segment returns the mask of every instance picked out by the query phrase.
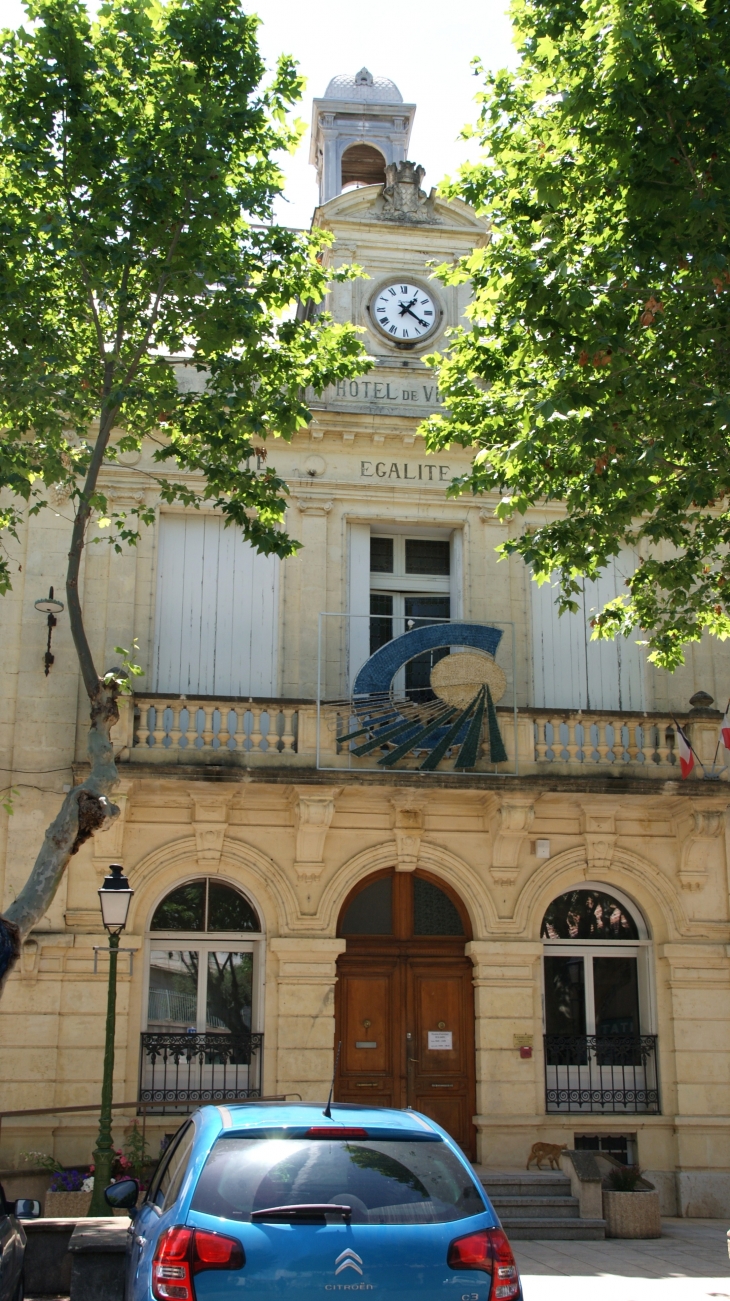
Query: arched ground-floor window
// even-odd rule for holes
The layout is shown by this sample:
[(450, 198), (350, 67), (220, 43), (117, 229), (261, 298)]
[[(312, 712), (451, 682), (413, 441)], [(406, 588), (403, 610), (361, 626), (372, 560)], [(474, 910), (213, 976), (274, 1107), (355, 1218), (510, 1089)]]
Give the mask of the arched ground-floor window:
[(260, 1032), (260, 951), (263, 939), (260, 920), (253, 904), (236, 887), (214, 878), (198, 878), (178, 886), (159, 903), (151, 920), (146, 947), (145, 1031), (142, 1036), (141, 1100), (177, 1105), (258, 1096), (261, 1091), (262, 1036)]
[(645, 922), (633, 904), (610, 886), (588, 882), (555, 898), (545, 913), (540, 934), (544, 942), (543, 986), (547, 1110), (610, 1113), (657, 1112), (659, 1107), (650, 962), (651, 944)]

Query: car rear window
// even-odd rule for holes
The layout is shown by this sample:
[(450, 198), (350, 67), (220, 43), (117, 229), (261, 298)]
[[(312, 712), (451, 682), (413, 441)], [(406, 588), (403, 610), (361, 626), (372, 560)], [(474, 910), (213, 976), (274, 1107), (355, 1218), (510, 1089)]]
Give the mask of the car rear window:
[(191, 1208), (208, 1214), (244, 1222), (250, 1221), (252, 1212), (282, 1206), (331, 1203), (351, 1206), (351, 1223), (374, 1224), (422, 1224), (450, 1222), (478, 1214), (485, 1209), (484, 1198), (467, 1171), (443, 1141), (428, 1142), (388, 1139), (312, 1140), (292, 1138), (249, 1138), (232, 1136), (219, 1139), (212, 1148), (195, 1189)]

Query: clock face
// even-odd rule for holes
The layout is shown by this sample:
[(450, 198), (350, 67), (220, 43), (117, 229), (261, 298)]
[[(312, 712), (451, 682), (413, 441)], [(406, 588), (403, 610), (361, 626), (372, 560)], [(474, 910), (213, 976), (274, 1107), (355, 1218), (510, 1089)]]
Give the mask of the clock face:
[(398, 281), (384, 287), (371, 302), (371, 315), (380, 330), (391, 340), (399, 342), (420, 340), (433, 330), (439, 315), (435, 302), (425, 290), (411, 283)]

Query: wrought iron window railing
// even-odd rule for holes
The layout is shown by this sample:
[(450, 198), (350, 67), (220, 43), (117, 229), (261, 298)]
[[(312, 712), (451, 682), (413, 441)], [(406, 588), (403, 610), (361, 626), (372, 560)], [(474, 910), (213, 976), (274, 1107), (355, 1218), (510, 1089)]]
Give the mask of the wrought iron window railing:
[(657, 1064), (657, 1035), (544, 1035), (546, 1091), (546, 1109), (548, 1113), (659, 1114), (660, 1110)]
[(141, 1035), (139, 1102), (158, 1104), (161, 1112), (183, 1112), (208, 1103), (229, 1102), (261, 1097), (263, 1034), (198, 1033), (148, 1032)]

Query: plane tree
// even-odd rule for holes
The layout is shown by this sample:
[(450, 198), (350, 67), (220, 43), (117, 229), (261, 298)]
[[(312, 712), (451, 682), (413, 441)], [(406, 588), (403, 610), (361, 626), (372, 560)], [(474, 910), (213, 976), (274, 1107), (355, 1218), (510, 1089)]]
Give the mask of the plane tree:
[[(151, 480), (161, 501), (195, 507), (207, 500), (260, 551), (286, 557), (299, 545), (282, 527), (287, 487), (256, 451), (268, 437), (289, 438), (310, 419), (304, 393), (368, 369), (356, 331), (321, 312), (297, 311), (297, 303), (321, 303), (330, 280), (355, 275), (354, 267), (327, 274), (321, 266), (326, 236), (289, 229), (273, 221), (272, 206), (284, 183), (277, 157), (296, 146), (303, 127), (290, 116), (304, 85), (289, 56), (268, 74), (257, 44), (257, 19), (242, 12), (236, 0), (112, 0), (92, 22), (82, 0), (28, 0), (28, 23), (0, 40), (0, 594), (9, 591), (17, 572), (14, 546), (23, 526), (61, 491), (71, 501), (66, 600), (83, 685), (89, 700), (88, 775), (66, 795), (47, 831), (28, 880), (0, 919), (0, 976), (13, 965), (20, 940), (48, 909), (70, 858), (88, 838), (119, 815), (112, 798), (117, 776), (109, 733), (118, 717), (118, 695), (129, 688), (131, 665), (106, 673), (92, 657), (79, 582), (81, 561), (91, 531), (119, 552), (134, 544), (155, 515), (149, 502), (133, 510), (115, 510), (103, 489), (105, 473), (122, 455), (154, 439), (156, 471)], [(180, 358), (198, 382), (179, 386)]]
[(538, 582), (553, 581), (560, 610), (575, 610), (583, 579), (594, 579), (625, 548), (638, 559), (622, 593), (595, 616), (593, 636), (607, 638), (639, 628), (651, 661), (671, 670), (682, 662), (685, 647), (708, 633), (724, 640), (730, 633), (730, 15), (722, 0), (514, 0), (512, 12), (520, 58), (516, 70), (486, 76), (475, 129), (483, 151), (445, 190), (474, 204), (491, 221), (491, 243), (440, 273), (448, 283), (470, 281), (473, 290), (470, 329), (455, 336), (444, 356), (432, 358), (448, 414), (430, 419), (426, 433), (432, 451), (454, 442), (474, 449), (473, 464), (453, 490), (498, 494), (497, 516), (512, 522), (502, 553), (521, 555)]

